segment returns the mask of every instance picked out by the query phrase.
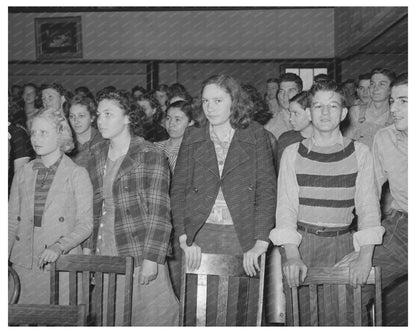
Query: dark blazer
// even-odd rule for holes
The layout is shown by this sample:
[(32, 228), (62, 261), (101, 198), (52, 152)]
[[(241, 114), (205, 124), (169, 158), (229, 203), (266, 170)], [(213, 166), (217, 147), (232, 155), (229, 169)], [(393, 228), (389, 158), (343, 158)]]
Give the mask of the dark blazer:
[[(169, 190), (170, 174), (168, 162), (162, 151), (149, 142), (140, 137), (132, 136), (129, 148), (121, 164), (113, 183), (112, 191), (114, 199), (115, 211), (115, 221), (114, 230), (116, 246), (119, 256), (134, 256), (135, 266), (140, 265), (144, 258), (161, 264), (165, 262), (172, 226), (170, 220), (170, 207)], [(84, 246), (95, 250), (99, 226), (102, 214), (103, 192), (103, 178), (109, 146), (109, 140), (105, 140), (92, 147), (93, 155), (89, 162), (88, 168), (94, 191), (93, 203), (94, 223), (93, 234)]]
[(268, 236), (275, 223), (276, 203), (276, 178), (272, 158), (272, 154), (265, 130), (261, 125), (253, 122), (245, 129), (236, 129), (228, 152), (221, 178), (220, 175), (214, 145), (210, 138), (209, 131), (209, 123), (199, 129), (193, 126), (187, 128), (179, 152), (172, 183), (171, 196), (171, 203), (175, 236), (186, 234), (188, 246), (192, 244), (197, 233), (206, 221), (211, 211), (221, 187), (235, 227), (237, 235), (244, 252), (252, 248), (257, 240), (269, 241)]

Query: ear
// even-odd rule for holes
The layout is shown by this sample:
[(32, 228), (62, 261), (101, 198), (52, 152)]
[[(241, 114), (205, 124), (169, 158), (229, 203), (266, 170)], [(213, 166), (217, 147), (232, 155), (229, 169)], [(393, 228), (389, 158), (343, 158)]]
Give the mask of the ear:
[(188, 123), (188, 127), (194, 125), (194, 121), (192, 120)]
[(130, 119), (128, 115), (125, 115), (124, 122), (126, 125), (131, 123)]
[(343, 121), (346, 117), (348, 113), (348, 109), (347, 108), (343, 108), (342, 110), (341, 117), (341, 121)]
[(305, 110), (307, 114), (309, 121), (312, 121), (311, 116), (311, 111), (309, 107), (308, 106)]

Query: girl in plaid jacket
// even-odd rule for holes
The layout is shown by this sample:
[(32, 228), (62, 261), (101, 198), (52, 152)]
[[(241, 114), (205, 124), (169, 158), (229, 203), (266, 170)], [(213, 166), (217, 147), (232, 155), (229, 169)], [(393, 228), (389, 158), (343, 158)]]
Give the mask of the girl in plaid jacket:
[[(133, 306), (132, 325), (145, 326), (177, 325), (179, 308), (177, 300), (173, 293), (166, 264), (166, 256), (172, 227), (170, 221), (169, 178), (169, 165), (162, 152), (151, 143), (138, 136), (141, 132), (139, 112), (143, 112), (125, 92), (115, 91), (102, 94), (98, 100), (98, 128), (105, 140), (92, 147), (93, 154), (88, 167), (94, 190), (94, 231), (86, 246), (98, 255), (129, 256), (134, 258)], [(122, 309), (123, 300), (121, 296), (117, 301), (116, 309)], [(121, 323), (122, 317), (116, 315), (116, 324)], [(118, 279), (118, 283), (124, 283), (123, 279)]]

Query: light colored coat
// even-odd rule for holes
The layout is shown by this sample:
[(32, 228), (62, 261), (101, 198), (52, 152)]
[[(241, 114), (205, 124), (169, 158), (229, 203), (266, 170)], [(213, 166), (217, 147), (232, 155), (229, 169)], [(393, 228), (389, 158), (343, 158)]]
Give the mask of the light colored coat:
[(84, 168), (78, 166), (65, 154), (57, 170), (46, 200), (41, 228), (34, 228), (34, 203), (36, 179), (38, 171), (33, 169), (33, 161), (28, 163), (18, 170), (14, 177), (9, 202), (8, 229), (8, 241), (10, 261), (31, 270), (35, 263), (33, 259), (40, 255), (46, 246), (50, 246), (58, 240), (65, 253), (82, 254), (80, 245), (92, 232), (93, 218), (92, 214), (93, 194), (91, 182), (87, 172)]

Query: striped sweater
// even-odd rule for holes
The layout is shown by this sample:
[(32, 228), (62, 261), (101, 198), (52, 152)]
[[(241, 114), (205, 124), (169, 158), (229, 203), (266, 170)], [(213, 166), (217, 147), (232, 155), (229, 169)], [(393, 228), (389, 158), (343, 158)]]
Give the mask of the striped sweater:
[(353, 140), (344, 149), (334, 153), (325, 154), (312, 151), (308, 152), (308, 148), (302, 143), (299, 144), (298, 153), (295, 164), (296, 176), (299, 188), (299, 209), (298, 220), (305, 221), (316, 224), (331, 224), (336, 223), (347, 225), (351, 222), (352, 211), (354, 208), (355, 185), (357, 177), (358, 164)]

